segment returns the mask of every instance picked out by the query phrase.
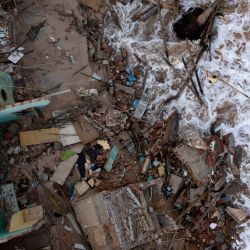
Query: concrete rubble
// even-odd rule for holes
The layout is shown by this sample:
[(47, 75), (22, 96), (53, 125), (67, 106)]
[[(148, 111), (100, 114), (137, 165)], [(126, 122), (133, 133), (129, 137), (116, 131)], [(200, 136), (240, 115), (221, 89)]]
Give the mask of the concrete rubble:
[[(195, 66), (211, 41), (212, 27), (219, 25), (213, 20), (227, 7), (216, 1), (203, 6), (207, 11), (198, 8), (182, 16), (191, 20), (190, 27), (181, 27), (188, 38), (196, 36), (201, 40), (199, 55), (189, 52), (180, 62), (172, 60), (168, 53), (164, 34), (162, 33), (164, 61), (175, 73), (175, 77), (180, 80), (177, 94), (165, 100), (164, 104), (154, 111), (160, 116), (153, 120), (148, 118), (152, 109), (152, 96), (145, 84), (150, 77), (150, 68), (145, 67), (145, 59), (123, 47), (116, 49), (104, 34), (104, 26), (110, 23), (119, 29), (123, 28), (114, 6), (132, 5), (133, 1), (110, 0), (104, 1), (75, 0), (27, 1), (20, 2), (12, 1), (0, 3), (0, 138), (0, 249), (53, 249), (57, 250), (82, 249), (110, 250), (115, 249), (230, 249), (238, 239), (242, 224), (249, 222), (249, 212), (241, 201), (241, 195), (249, 196), (248, 188), (240, 181), (244, 148), (236, 144), (233, 134), (224, 134), (215, 123), (210, 124), (210, 130), (205, 133), (188, 128), (181, 132), (182, 113), (176, 110), (169, 113), (164, 111), (164, 105), (168, 105), (181, 96), (183, 89), (188, 88), (202, 105), (204, 95)], [(162, 22), (168, 21), (168, 11), (163, 21), (161, 15), (167, 10), (181, 11), (179, 1), (149, 1), (142, 1), (141, 7), (133, 13), (132, 20), (146, 23), (160, 16), (162, 32), (166, 32)], [(167, 71), (158, 73), (157, 79), (163, 82)], [(189, 56), (198, 61), (195, 64), (185, 59)], [(135, 67), (131, 58), (137, 62)], [(179, 68), (181, 62), (185, 67)]]

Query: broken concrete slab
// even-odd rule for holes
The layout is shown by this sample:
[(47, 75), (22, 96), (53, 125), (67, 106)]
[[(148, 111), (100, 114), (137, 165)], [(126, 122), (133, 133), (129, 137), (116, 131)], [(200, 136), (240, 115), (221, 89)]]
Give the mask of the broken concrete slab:
[(61, 185), (63, 185), (65, 182), (71, 171), (75, 165), (78, 159), (78, 155), (75, 155), (73, 156), (67, 160), (60, 163), (50, 180), (55, 182)]
[[(147, 208), (147, 203), (143, 194), (138, 187), (134, 190), (131, 189), (135, 187), (130, 186), (116, 190), (99, 192), (86, 199), (80, 199), (74, 202), (73, 205), (78, 219), (82, 227), (87, 234), (93, 248), (98, 250), (105, 249), (109, 250), (114, 249), (132, 249), (145, 241), (155, 230), (155, 229), (152, 219), (152, 214), (156, 215), (153, 210), (150, 214)], [(88, 211), (88, 213), (83, 213), (83, 211)]]
[(197, 185), (201, 185), (206, 183), (208, 178), (212, 171), (212, 169), (208, 166), (207, 161), (206, 152), (202, 150), (196, 149), (186, 145), (180, 145), (174, 149), (174, 151), (179, 160), (184, 164), (187, 169), (193, 180)]
[(59, 132), (59, 128), (51, 128), (49, 129), (45, 129), (28, 131), (24, 131), (20, 132), (20, 136), (21, 146), (25, 146), (36, 145), (51, 142), (60, 141)]
[(236, 208), (230, 207), (228, 206), (225, 211), (239, 224), (243, 223), (249, 215), (249, 213), (247, 213), (245, 209), (241, 208)]
[(82, 117), (78, 118), (80, 119), (74, 123), (74, 126), (77, 133), (81, 140), (82, 144), (86, 144), (91, 142), (98, 138), (99, 134), (96, 129), (92, 126), (92, 124), (88, 122), (86, 118), (82, 116)]
[(176, 175), (172, 174), (171, 173), (170, 182), (169, 184), (172, 186), (172, 194), (176, 194), (178, 191), (182, 183), (182, 178)]

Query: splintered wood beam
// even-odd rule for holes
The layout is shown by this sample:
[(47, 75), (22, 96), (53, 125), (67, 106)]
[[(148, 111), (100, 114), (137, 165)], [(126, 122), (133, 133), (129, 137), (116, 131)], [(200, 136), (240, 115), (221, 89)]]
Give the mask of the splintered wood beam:
[(199, 16), (198, 15), (197, 22), (200, 25), (204, 25), (211, 14), (215, 8), (216, 8), (225, 0), (215, 0), (213, 4), (209, 7)]

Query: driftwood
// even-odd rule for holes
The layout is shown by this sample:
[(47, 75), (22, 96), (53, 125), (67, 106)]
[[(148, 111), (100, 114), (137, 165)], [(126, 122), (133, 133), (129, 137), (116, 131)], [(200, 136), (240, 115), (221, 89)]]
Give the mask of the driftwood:
[(158, 4), (159, 18), (160, 23), (161, 27), (162, 39), (163, 39), (165, 54), (165, 55), (168, 60), (169, 55), (167, 46), (166, 37), (164, 30), (164, 26), (163, 21), (161, 14), (161, 9), (160, 0), (158, 0)]
[(218, 8), (218, 7), (219, 6), (215, 7), (208, 18), (205, 26), (203, 31), (201, 35), (201, 39), (200, 44), (204, 46), (207, 46), (207, 44), (209, 41), (212, 35), (211, 34), (211, 33), (213, 26), (215, 18)]
[[(201, 94), (203, 95), (204, 92), (203, 91), (199, 77), (198, 72), (196, 67), (195, 72), (196, 79), (199, 87), (199, 89)], [(186, 39), (187, 48), (190, 55), (191, 56), (192, 54), (190, 47), (187, 40)], [(193, 57), (191, 57), (191, 63), (194, 65), (195, 63), (195, 61)]]
[(214, 10), (216, 8), (224, 1), (222, 0), (217, 0), (207, 9), (197, 18), (197, 22), (200, 26), (205, 24), (211, 14)]

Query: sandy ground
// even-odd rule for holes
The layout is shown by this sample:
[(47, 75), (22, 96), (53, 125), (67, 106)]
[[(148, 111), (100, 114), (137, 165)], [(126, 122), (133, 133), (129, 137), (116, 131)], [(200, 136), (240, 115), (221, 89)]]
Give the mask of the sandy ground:
[[(33, 52), (25, 56), (23, 60), (23, 65), (35, 81), (34, 86), (44, 91), (58, 85), (59, 83), (64, 82), (59, 88), (55, 89), (54, 92), (66, 90), (70, 89), (75, 90), (80, 87), (89, 86), (89, 78), (79, 74), (73, 76), (74, 72), (87, 65), (83, 72), (91, 75), (95, 72), (101, 74), (99, 71), (93, 71), (89, 65), (88, 56), (88, 49), (86, 37), (78, 33), (74, 24), (75, 17), (79, 22), (83, 20), (78, 4), (78, 0), (67, 0), (43, 1), (39, 0), (23, 11), (19, 17), (18, 37), (20, 42), (32, 25), (36, 25), (46, 19), (45, 27), (42, 28), (35, 41), (24, 43), (25, 51), (34, 50)], [(54, 109), (69, 105), (76, 104), (77, 96), (73, 93), (68, 93), (53, 98), (51, 107)], [(32, 1), (25, 1), (25, 6), (29, 6)], [(96, 86), (97, 82), (91, 82), (91, 86)]]

